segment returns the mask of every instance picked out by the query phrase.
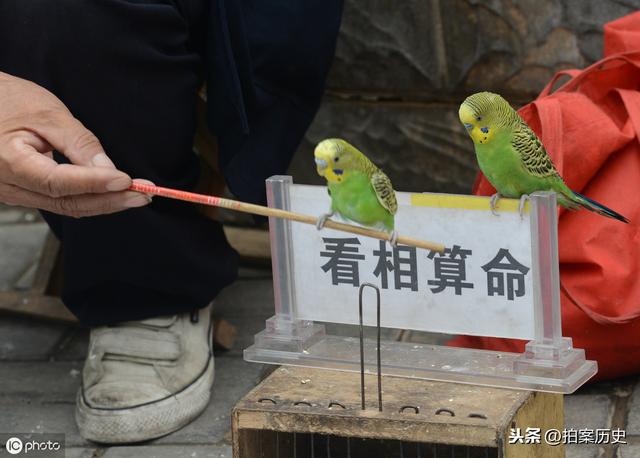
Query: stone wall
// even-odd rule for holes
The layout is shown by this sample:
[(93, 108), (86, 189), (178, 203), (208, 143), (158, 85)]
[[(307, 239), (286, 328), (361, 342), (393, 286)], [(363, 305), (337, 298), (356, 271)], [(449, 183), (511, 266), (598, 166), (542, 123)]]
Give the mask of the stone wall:
[(342, 25), (334, 64), (330, 73), (327, 92), (323, 105), (293, 161), (290, 172), (296, 182), (323, 183), (315, 173), (312, 153), (316, 143), (325, 137), (342, 137), (359, 147), (390, 176), (397, 190), (468, 193), (477, 170), (472, 145), (457, 118), (458, 105), (468, 94), (485, 89), (499, 92), (516, 105), (528, 102), (541, 90), (556, 71), (566, 68), (581, 68), (600, 58), (602, 53), (602, 24), (640, 8), (640, 0), (346, 0)]

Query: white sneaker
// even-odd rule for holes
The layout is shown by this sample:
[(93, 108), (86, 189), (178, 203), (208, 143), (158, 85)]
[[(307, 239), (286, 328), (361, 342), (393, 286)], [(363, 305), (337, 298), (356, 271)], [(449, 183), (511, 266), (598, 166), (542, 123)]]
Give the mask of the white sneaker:
[(76, 405), (76, 419), (81, 435), (88, 440), (103, 443), (130, 443), (148, 440), (168, 434), (186, 425), (199, 415), (208, 404), (214, 377), (214, 363), (212, 345), (211, 305), (194, 313), (121, 323), (115, 326), (100, 327), (91, 330), (89, 350), (83, 371), (82, 385), (78, 393)]

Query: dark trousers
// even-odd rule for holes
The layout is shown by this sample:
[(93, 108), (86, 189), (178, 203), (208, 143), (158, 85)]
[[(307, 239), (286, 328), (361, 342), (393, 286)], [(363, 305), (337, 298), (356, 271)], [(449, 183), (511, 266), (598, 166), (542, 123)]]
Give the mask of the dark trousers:
[[(57, 95), (77, 118), (100, 139), (107, 153), (118, 167), (132, 176), (149, 179), (159, 185), (187, 189), (193, 188), (198, 175), (198, 161), (192, 150), (195, 121), (196, 93), (203, 80), (203, 40), (207, 1), (152, 1), (2, 0), (0, 4), (0, 70), (35, 82)], [(148, 207), (105, 216), (77, 219), (48, 214), (44, 217), (63, 244), (64, 256), (63, 300), (83, 324), (92, 326), (167, 314), (181, 313), (205, 306), (236, 277), (237, 255), (227, 242), (220, 225), (200, 215), (188, 204), (157, 199)]]
[[(146, 178), (161, 186), (192, 189), (198, 177), (198, 161), (192, 151), (196, 111), (196, 91), (207, 78), (209, 125), (219, 139), (220, 166), (230, 190), (241, 199), (264, 204), (264, 180), (272, 175), (284, 173), (293, 154), (318, 109), (335, 48), (344, 0), (0, 0), (0, 70), (38, 83), (56, 94), (77, 118), (96, 134), (116, 166), (136, 178)], [(92, 326), (183, 312), (206, 306), (237, 275), (237, 254), (229, 246), (219, 225), (201, 216), (189, 204), (156, 198), (150, 206), (117, 214), (76, 220), (48, 213), (45, 218), (64, 246), (63, 301), (83, 324)]]

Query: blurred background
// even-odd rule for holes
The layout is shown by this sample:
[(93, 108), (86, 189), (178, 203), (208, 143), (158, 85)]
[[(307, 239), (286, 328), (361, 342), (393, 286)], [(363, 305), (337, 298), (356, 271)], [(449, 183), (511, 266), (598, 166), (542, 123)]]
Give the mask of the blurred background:
[(314, 145), (325, 137), (343, 137), (362, 150), (389, 175), (397, 190), (469, 193), (477, 171), (472, 144), (458, 120), (457, 112), (460, 103), (471, 93), (486, 90), (498, 92), (517, 107), (532, 100), (559, 69), (584, 67), (601, 58), (603, 45), (602, 24), (640, 9), (640, 0), (346, 0), (335, 60), (330, 75), (323, 105), (293, 160), (290, 171), (296, 182), (322, 184), (312, 164)]

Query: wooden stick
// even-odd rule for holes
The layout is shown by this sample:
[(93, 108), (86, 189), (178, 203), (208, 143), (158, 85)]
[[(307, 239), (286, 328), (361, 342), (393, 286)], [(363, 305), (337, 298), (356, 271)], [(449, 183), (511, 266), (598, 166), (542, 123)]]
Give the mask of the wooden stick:
[[(315, 226), (318, 218), (285, 210), (247, 203), (234, 200), (173, 189), (138, 183), (133, 183), (130, 190), (148, 194), (228, 209), (241, 212), (265, 216), (282, 218)], [(326, 227), (341, 231), (388, 241), (391, 237), (388, 233), (363, 227), (341, 223), (328, 219), (325, 224)], [(446, 248), (443, 244), (436, 243), (403, 236), (398, 236), (396, 243), (443, 253)]]

